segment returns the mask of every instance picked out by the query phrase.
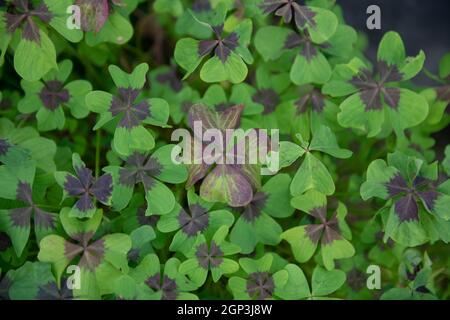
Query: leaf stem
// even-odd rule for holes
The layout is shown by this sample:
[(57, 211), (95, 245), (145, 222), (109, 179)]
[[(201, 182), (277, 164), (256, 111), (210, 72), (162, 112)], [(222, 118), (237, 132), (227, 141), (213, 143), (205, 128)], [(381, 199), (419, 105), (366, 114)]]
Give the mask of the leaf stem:
[(426, 76), (430, 79), (435, 81), (441, 84), (445, 84), (445, 81), (441, 79), (426, 68), (424, 68), (423, 71)]
[(96, 144), (95, 163), (95, 177), (97, 178), (99, 177), (100, 165), (100, 149), (101, 135), (101, 131), (99, 128), (96, 133)]

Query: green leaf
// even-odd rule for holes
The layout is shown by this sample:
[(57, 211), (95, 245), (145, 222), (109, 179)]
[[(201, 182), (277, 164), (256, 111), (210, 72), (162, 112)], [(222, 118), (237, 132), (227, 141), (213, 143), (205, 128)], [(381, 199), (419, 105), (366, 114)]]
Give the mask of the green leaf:
[(290, 75), (292, 82), (298, 85), (302, 85), (311, 83), (318, 84), (323, 84), (327, 82), (330, 78), (332, 73), (331, 67), (324, 55), (318, 51), (316, 54), (309, 59), (299, 53), (296, 57), (293, 65), (291, 69)]
[(18, 74), (24, 79), (28, 81), (36, 81), (40, 79), (53, 68), (57, 68), (55, 47), (44, 31), (40, 30), (40, 43), (23, 39), (20, 42), (16, 49), (14, 56), (14, 67)]
[(334, 183), (332, 177), (323, 163), (313, 155), (309, 152), (307, 152), (304, 161), (295, 175), (292, 182), (290, 190), (293, 196), (299, 195), (309, 190), (313, 189), (321, 192), (326, 195), (330, 195), (334, 193), (335, 189)]
[(133, 34), (133, 27), (127, 18), (123, 17), (118, 11), (109, 16), (105, 24), (99, 32), (95, 33), (91, 31), (86, 33), (86, 41), (89, 46), (95, 46), (103, 42), (108, 42), (113, 43), (118, 45), (122, 45), (129, 41)]
[(296, 260), (301, 263), (307, 262), (313, 255), (317, 248), (318, 244), (313, 242), (308, 236), (305, 230), (306, 226), (302, 226), (298, 227), (292, 228), (286, 231), (281, 235), (282, 239), (286, 240), (291, 246), (292, 252)]
[(335, 33), (338, 26), (338, 21), (336, 15), (332, 12), (328, 10), (317, 7), (308, 6), (309, 9), (315, 13), (314, 20), (316, 25), (310, 25), (308, 22), (307, 26), (310, 36), (313, 42), (318, 44), (322, 43), (326, 41)]
[(345, 159), (351, 157), (352, 153), (350, 150), (344, 149), (339, 148), (336, 138), (334, 134), (330, 128), (325, 126), (321, 126), (314, 134), (310, 144), (309, 149), (323, 152), (328, 154), (336, 158)]
[(187, 72), (184, 78), (186, 78), (192, 73), (196, 70), (203, 58), (199, 56), (199, 41), (191, 38), (185, 38), (178, 41), (175, 48), (174, 57), (177, 64), (187, 71)]
[(282, 141), (279, 145), (279, 154), (280, 168), (288, 167), (294, 163), (297, 159), (304, 155), (305, 151), (303, 148), (296, 144), (288, 141)]
[(231, 52), (224, 64), (219, 58), (220, 57), (215, 56), (206, 61), (202, 68), (200, 72), (200, 76), (202, 80), (208, 83), (220, 82), (228, 80), (233, 83), (239, 83), (245, 80), (248, 72), (247, 66), (244, 62), (241, 57), (234, 52)]
[(315, 267), (312, 277), (312, 295), (315, 297), (320, 297), (327, 296), (331, 294), (337, 290), (344, 284), (346, 280), (346, 276), (344, 272), (340, 270), (327, 271), (320, 267)]
[(265, 61), (274, 60), (279, 58), (285, 48), (285, 42), (289, 35), (292, 34), (292, 31), (286, 28), (279, 27), (273, 26), (265, 26), (260, 28), (259, 28), (255, 36), (254, 42), (257, 50), (261, 55)]

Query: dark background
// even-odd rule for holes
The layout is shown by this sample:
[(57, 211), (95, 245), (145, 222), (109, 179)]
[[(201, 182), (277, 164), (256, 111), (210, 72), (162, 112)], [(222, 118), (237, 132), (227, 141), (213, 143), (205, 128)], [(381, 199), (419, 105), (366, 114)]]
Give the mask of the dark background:
[[(370, 46), (368, 54), (372, 61), (375, 60), (378, 44), (382, 36), (385, 32), (393, 30), (399, 33), (404, 41), (408, 55), (416, 55), (421, 49), (425, 51), (426, 55), (425, 67), (434, 74), (437, 74), (439, 62), (443, 55), (450, 52), (450, 0), (340, 0), (336, 2), (343, 7), (344, 16), (348, 24), (365, 33), (369, 36)], [(373, 4), (380, 6), (381, 12), (381, 30), (368, 30), (366, 26), (366, 21), (369, 15), (366, 12), (367, 7)], [(423, 73), (415, 79), (416, 84), (427, 85), (436, 85), (436, 82), (429, 80)]]

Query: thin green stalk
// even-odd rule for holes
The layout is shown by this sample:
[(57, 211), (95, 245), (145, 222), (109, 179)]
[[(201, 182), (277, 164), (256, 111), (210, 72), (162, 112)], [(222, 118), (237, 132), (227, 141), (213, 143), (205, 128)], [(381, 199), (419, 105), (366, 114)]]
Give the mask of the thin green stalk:
[(95, 177), (98, 178), (100, 173), (100, 154), (101, 134), (101, 130), (99, 129), (96, 134), (96, 144), (95, 163)]

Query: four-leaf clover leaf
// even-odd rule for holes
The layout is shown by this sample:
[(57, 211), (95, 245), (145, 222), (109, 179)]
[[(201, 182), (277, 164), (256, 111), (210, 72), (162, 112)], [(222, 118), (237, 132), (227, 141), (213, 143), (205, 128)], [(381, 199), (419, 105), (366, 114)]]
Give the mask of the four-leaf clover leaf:
[(172, 192), (163, 182), (174, 183), (174, 184), (186, 181), (188, 174), (186, 166), (173, 163), (171, 156), (174, 145), (167, 145), (158, 149), (150, 155), (136, 152), (126, 158), (126, 163), (124, 167), (110, 166), (103, 169), (112, 175), (115, 188), (112, 197), (112, 202), (115, 209), (119, 211), (125, 208), (132, 197), (135, 185), (142, 184), (147, 201), (147, 215), (155, 214), (160, 215), (166, 214), (172, 211), (176, 203), (175, 198)]
[(63, 198), (70, 197), (76, 197), (78, 199), (70, 211), (70, 216), (80, 218), (91, 217), (97, 210), (95, 204), (95, 199), (106, 205), (110, 205), (113, 189), (113, 180), (111, 174), (104, 174), (98, 178), (94, 178), (90, 169), (86, 167), (85, 163), (81, 159), (79, 155), (75, 153), (72, 158), (72, 163), (75, 175), (68, 172), (55, 172), (55, 178), (57, 182), (63, 189)]
[(190, 279), (194, 281), (200, 288), (205, 282), (210, 270), (214, 282), (217, 282), (225, 274), (232, 274), (239, 270), (239, 264), (226, 256), (234, 255), (240, 252), (240, 247), (224, 240), (228, 234), (228, 226), (222, 226), (216, 231), (211, 240), (207, 240), (205, 236), (201, 234), (198, 236), (192, 249), (185, 254), (187, 258), (180, 266), (179, 271), (180, 273), (189, 275)]
[(66, 23), (69, 17), (66, 9), (73, 4), (72, 0), (41, 0), (37, 1), (21, 0), (11, 0), (8, 12), (0, 12), (0, 34), (6, 38), (4, 41), (3, 46), (7, 47), (9, 43), (15, 34), (20, 35), (20, 41), (15, 49), (14, 56), (14, 68), (21, 77), (28, 81), (37, 81), (52, 69), (57, 68), (55, 47), (41, 23), (47, 24), (68, 40), (72, 42), (78, 42), (82, 39), (83, 35), (81, 30), (67, 28)]
[(301, 263), (308, 261), (314, 254), (320, 242), (321, 250), (321, 256), (326, 269), (330, 270), (334, 268), (334, 260), (352, 257), (356, 251), (348, 240), (351, 240), (351, 233), (349, 228), (345, 221), (345, 217), (347, 213), (346, 207), (340, 202), (331, 217), (328, 215), (327, 200), (326, 196), (316, 191), (312, 190), (303, 195), (294, 197), (291, 202), (292, 206), (308, 214), (313, 221), (309, 224), (302, 225), (288, 230), (283, 233), (281, 237), (285, 240), (290, 243), (294, 257)]
[(407, 246), (416, 246), (426, 242), (441, 239), (446, 242), (450, 242), (450, 213), (448, 209), (450, 204), (450, 179), (440, 184), (436, 181), (438, 176), (436, 163), (428, 165), (422, 160), (398, 152), (388, 155), (387, 163), (381, 159), (373, 161), (369, 166), (367, 172), (367, 180), (361, 185), (361, 195), (364, 201), (374, 197), (386, 200), (391, 199), (380, 212), (385, 225), (385, 242), (388, 238)]
[(100, 128), (115, 118), (118, 122), (115, 130), (113, 144), (114, 148), (120, 155), (127, 156), (131, 155), (135, 151), (145, 152), (151, 150), (155, 145), (154, 137), (145, 127), (146, 124), (165, 127), (169, 116), (169, 107), (166, 101), (158, 98), (146, 99), (140, 99), (141, 90), (144, 86), (148, 69), (148, 65), (144, 63), (137, 66), (130, 75), (115, 66), (110, 66), (109, 71), (117, 88), (117, 95), (113, 95), (107, 92), (101, 91), (93, 91), (86, 96), (86, 102), (91, 111), (95, 112), (100, 114), (100, 118), (93, 130)]
[(400, 137), (405, 129), (418, 125), (428, 116), (428, 104), (424, 97), (408, 89), (400, 88), (396, 83), (411, 79), (421, 70), (426, 56), (422, 50), (416, 57), (406, 57), (404, 45), (400, 36), (394, 32), (388, 32), (383, 37), (378, 48), (377, 63), (377, 71), (374, 75), (359, 58), (352, 59), (349, 63), (336, 66), (330, 81), (324, 85), (322, 92), (335, 97), (348, 97), (340, 105), (341, 111), (338, 115), (338, 121), (341, 126), (361, 130), (369, 137), (373, 137), (379, 134), (387, 123)]
[(70, 60), (64, 60), (58, 66), (58, 71), (53, 70), (44, 76), (42, 80), (33, 82), (22, 80), (21, 85), (25, 92), (25, 96), (19, 103), (18, 108), (20, 112), (28, 114), (37, 111), (36, 115), (39, 131), (45, 131), (57, 129), (63, 129), (65, 122), (65, 117), (63, 107), (68, 107), (75, 118), (80, 119), (86, 117), (89, 112), (85, 102), (86, 95), (92, 90), (92, 86), (88, 81), (82, 80), (77, 80), (66, 83), (72, 71), (73, 65)]
[[(209, 28), (213, 33), (215, 39), (205, 40), (198, 40), (191, 38), (185, 38), (178, 41), (175, 50), (174, 56), (176, 61), (181, 67), (187, 71), (185, 78), (194, 72), (198, 67), (204, 58), (212, 55), (203, 65), (200, 72), (201, 79), (206, 82), (219, 82), (228, 80), (233, 83), (239, 83), (245, 80), (248, 71), (246, 64), (252, 64), (253, 58), (247, 47), (249, 46), (252, 30), (252, 22), (249, 18), (239, 22), (239, 24), (230, 30), (225, 30), (225, 22), (227, 9), (224, 3), (219, 3), (212, 13), (213, 17), (209, 17), (208, 22), (200, 22)], [(199, 23), (202, 18), (198, 17)]]

